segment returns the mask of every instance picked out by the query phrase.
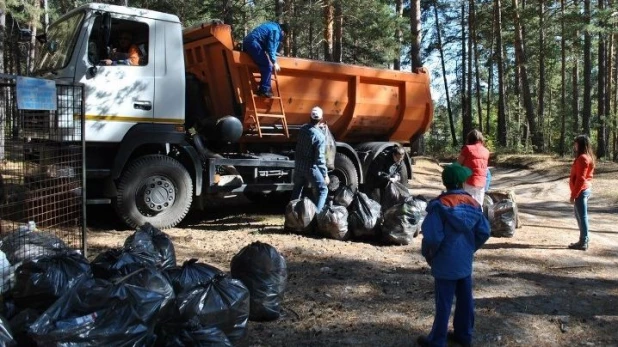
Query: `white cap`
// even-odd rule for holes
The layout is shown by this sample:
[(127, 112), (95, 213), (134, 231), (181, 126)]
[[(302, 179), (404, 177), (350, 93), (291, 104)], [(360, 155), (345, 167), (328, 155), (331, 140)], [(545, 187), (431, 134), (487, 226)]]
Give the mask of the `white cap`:
[(312, 120), (322, 120), (323, 116), (323, 111), (320, 107), (316, 106), (311, 110), (311, 114), (310, 116)]

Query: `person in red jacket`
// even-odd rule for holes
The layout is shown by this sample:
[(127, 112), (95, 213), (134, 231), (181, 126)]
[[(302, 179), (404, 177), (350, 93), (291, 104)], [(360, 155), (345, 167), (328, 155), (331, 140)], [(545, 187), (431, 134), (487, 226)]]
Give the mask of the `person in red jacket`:
[(589, 226), (587, 208), (588, 202), (591, 192), (591, 182), (595, 166), (595, 159), (589, 139), (586, 135), (578, 135), (574, 141), (574, 150), (576, 159), (574, 161), (571, 168), (569, 183), (571, 195), (570, 196), (570, 203), (574, 205), (574, 212), (580, 232), (579, 241), (568, 246), (571, 249), (587, 250), (589, 238), (588, 236)]
[(489, 151), (484, 145), (484, 139), (482, 133), (478, 130), (474, 129), (467, 134), (466, 144), (462, 148), (457, 161), (462, 165), (472, 170), (472, 175), (465, 181), (463, 188), (467, 192), (482, 206), (483, 206), (487, 176), (487, 171), (489, 156)]

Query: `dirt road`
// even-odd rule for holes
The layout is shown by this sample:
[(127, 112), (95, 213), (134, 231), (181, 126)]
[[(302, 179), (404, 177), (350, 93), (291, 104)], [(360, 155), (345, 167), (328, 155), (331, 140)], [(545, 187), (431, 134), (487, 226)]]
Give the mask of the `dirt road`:
[[(616, 164), (599, 164), (590, 202), (591, 246), (587, 252), (569, 250), (565, 247), (579, 237), (568, 200), (568, 161), (555, 161), (548, 158), (517, 160), (511, 158), (500, 162), (493, 172), (493, 188), (514, 189), (517, 195), (523, 227), (511, 238), (491, 238), (477, 254), (475, 266), (476, 328), (474, 344), (480, 346), (618, 346), (618, 177)], [(413, 346), (417, 336), (430, 330), (433, 318), (433, 280), (420, 253), (420, 237), (412, 245), (391, 247), (355, 242), (342, 242), (283, 233), (283, 208), (235, 202), (212, 208), (207, 214), (192, 216), (182, 227), (166, 231), (173, 239), (179, 261), (196, 258), (227, 271), (232, 257), (245, 245), (257, 240), (272, 244), (286, 257), (289, 271), (289, 281), (284, 304), (284, 316), (276, 322), (250, 324), (246, 346)], [(90, 211), (93, 222), (88, 236), (91, 253), (120, 245), (131, 231), (117, 231), (104, 210)], [(429, 160), (419, 160), (414, 172), (413, 193), (434, 197), (441, 191), (440, 166)]]

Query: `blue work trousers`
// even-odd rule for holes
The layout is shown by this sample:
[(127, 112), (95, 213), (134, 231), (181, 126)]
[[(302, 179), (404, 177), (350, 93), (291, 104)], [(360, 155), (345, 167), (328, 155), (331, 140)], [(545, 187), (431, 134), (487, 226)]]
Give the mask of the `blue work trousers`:
[(588, 200), (591, 194), (590, 189), (584, 189), (580, 194), (575, 200), (574, 207), (574, 211), (580, 232), (579, 242), (584, 243), (588, 243), (589, 239), (589, 232), (588, 209)]
[(471, 344), (474, 322), (474, 303), (472, 293), (472, 279), (469, 275), (468, 277), (456, 280), (435, 279), (435, 309), (436, 311), (432, 330), (428, 337), (431, 346), (439, 347), (443, 347), (447, 345), (447, 337), (449, 319), (454, 296), (456, 298), (455, 312), (453, 324), (455, 337), (458, 342), (464, 344)]
[(317, 196), (317, 201), (314, 200), (318, 214), (322, 210), (325, 204), (328, 193), (328, 189), (323, 176), (319, 169), (313, 167), (307, 172), (295, 172), (294, 179), (294, 187), (291, 195), (292, 200), (299, 199), (302, 197), (303, 188), (307, 183), (311, 183), (312, 187), (318, 192), (313, 196)]
[(271, 79), (273, 67), (267, 54), (258, 41), (253, 40), (243, 41), (243, 50), (251, 56), (253, 60), (259, 68), (261, 76), (260, 87), (261, 92), (271, 92)]

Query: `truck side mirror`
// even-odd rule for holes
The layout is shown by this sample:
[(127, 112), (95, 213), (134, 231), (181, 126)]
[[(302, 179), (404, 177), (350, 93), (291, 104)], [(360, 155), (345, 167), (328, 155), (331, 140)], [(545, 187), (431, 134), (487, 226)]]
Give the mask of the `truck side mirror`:
[(92, 66), (87, 69), (87, 71), (88, 75), (92, 78), (95, 77), (98, 71), (98, 70), (96, 66)]

